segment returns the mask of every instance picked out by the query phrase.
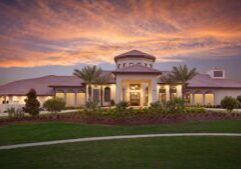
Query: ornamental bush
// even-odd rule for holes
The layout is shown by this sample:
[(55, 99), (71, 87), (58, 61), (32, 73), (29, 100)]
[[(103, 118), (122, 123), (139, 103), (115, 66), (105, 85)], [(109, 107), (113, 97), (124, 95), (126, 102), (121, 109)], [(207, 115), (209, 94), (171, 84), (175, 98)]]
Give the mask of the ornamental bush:
[(48, 99), (48, 100), (44, 102), (43, 107), (47, 110), (52, 113), (56, 113), (59, 112), (64, 109), (66, 104), (64, 100), (60, 98), (54, 98), (52, 99)]
[(122, 101), (116, 104), (116, 109), (119, 110), (126, 110), (128, 107), (128, 102), (124, 101)]
[(166, 103), (166, 108), (168, 113), (184, 113), (185, 111), (185, 100), (181, 98), (174, 98), (170, 100)]
[(95, 114), (97, 112), (98, 108), (99, 108), (98, 103), (97, 101), (87, 101), (85, 105), (85, 108), (84, 109), (87, 114)]
[(161, 113), (165, 112), (164, 109), (165, 111), (163, 103), (159, 101), (155, 101), (157, 102), (152, 102), (150, 105), (149, 109), (149, 113)]
[(241, 107), (241, 95), (239, 96), (237, 96), (237, 100), (239, 101), (239, 107)]
[(224, 97), (221, 101), (221, 106), (226, 109), (227, 109), (228, 112), (232, 112), (233, 109), (238, 107), (238, 103), (239, 104), (237, 100), (234, 98), (230, 96), (228, 96)]
[(25, 107), (23, 107), (24, 112), (28, 113), (33, 116), (37, 116), (39, 114), (40, 108), (40, 103), (37, 99), (37, 94), (35, 90), (36, 89), (30, 89), (28, 93), (27, 94), (27, 99), (23, 100), (25, 101)]

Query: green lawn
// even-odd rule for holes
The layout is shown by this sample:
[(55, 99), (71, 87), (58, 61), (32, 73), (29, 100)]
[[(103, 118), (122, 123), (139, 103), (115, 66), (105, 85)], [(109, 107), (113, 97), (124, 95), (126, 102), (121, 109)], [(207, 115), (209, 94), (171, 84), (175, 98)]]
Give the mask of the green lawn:
[(24, 148), (9, 150), (0, 150), (0, 169), (7, 169), (72, 169), (190, 169), (241, 169), (241, 138), (235, 137), (173, 137), (171, 138), (150, 138), (126, 140), (103, 141), (79, 143), (63, 144), (47, 146)]
[(135, 126), (119, 126), (97, 125), (88, 125), (72, 123), (55, 122), (41, 123), (30, 123), (13, 125), (3, 126), (0, 127), (0, 145), (5, 145), (10, 144), (32, 142), (45, 141), (49, 140), (66, 139), (83, 137), (100, 136), (120, 135), (131, 134), (140, 134), (163, 133), (172, 133), (195, 132), (224, 132), (241, 133), (241, 120), (226, 120), (222, 121), (196, 122), (183, 123), (171, 124), (155, 125)]
[[(186, 169), (190, 168), (201, 169), (241, 169), (241, 163), (240, 159), (241, 155), (241, 137), (172, 137), (168, 138), (150, 138), (87, 142), (62, 144), (6, 150), (0, 150), (0, 169), (11, 169), (15, 168), (22, 169), (60, 169), (64, 168), (73, 169), (167, 169)], [(223, 121), (195, 122), (171, 124), (159, 125), (133, 126), (118, 126), (96, 125), (85, 125), (81, 124), (57, 122), (41, 123), (34, 123), (0, 126), (0, 145), (61, 139), (96, 136), (154, 133), (172, 133), (195, 132), (224, 132), (241, 133), (241, 120), (225, 120)]]

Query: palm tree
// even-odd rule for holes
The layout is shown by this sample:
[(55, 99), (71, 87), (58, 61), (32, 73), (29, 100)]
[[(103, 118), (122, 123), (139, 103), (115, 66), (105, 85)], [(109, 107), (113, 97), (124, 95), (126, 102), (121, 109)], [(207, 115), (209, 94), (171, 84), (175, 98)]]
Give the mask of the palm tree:
[(100, 76), (95, 80), (96, 84), (100, 85), (100, 104), (102, 108), (103, 105), (103, 85), (107, 84), (110, 79), (110, 75), (107, 74), (105, 75)]
[(170, 83), (181, 83), (182, 85), (182, 97), (184, 98), (186, 90), (187, 84), (187, 82), (197, 75), (198, 74), (196, 70), (196, 68), (192, 68), (190, 71), (186, 65), (179, 65), (178, 67), (174, 66), (172, 71), (168, 75), (161, 77), (161, 79), (163, 82)]
[[(92, 95), (91, 90), (91, 86), (94, 81), (101, 75), (102, 71), (102, 69), (95, 66), (87, 66), (81, 69), (82, 70), (75, 69), (73, 75), (74, 75), (84, 80), (86, 84), (87, 88), (87, 91), (85, 92), (88, 92), (89, 100), (90, 101), (92, 97), (90, 96)], [(87, 97), (87, 95), (85, 96)], [(87, 98), (85, 99), (87, 100)]]

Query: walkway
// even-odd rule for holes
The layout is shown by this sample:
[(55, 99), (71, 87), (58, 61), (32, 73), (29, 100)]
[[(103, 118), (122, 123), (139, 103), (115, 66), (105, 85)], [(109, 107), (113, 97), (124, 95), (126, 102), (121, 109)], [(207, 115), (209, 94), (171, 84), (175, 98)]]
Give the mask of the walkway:
[(105, 140), (111, 140), (130, 139), (144, 138), (163, 137), (180, 137), (207, 136), (213, 136), (232, 137), (241, 137), (241, 133), (174, 133), (172, 134), (152, 134), (134, 135), (130, 135), (114, 136), (96, 137), (83, 138), (71, 139), (62, 140), (48, 141), (32, 143), (18, 144), (12, 145), (0, 146), (0, 150), (8, 149), (12, 149), (29, 147), (33, 147), (47, 145), (61, 144), (65, 143), (84, 142), (96, 141)]

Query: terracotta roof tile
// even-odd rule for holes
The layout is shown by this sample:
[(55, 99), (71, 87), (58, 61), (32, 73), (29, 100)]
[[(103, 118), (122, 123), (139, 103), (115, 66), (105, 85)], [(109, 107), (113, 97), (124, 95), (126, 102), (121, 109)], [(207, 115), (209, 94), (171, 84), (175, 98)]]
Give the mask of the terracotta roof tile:
[(151, 55), (138, 50), (133, 50), (129, 51), (125, 53), (118, 55), (114, 57), (114, 60), (117, 61), (117, 59), (124, 58), (128, 58), (135, 57), (133, 58), (140, 57), (141, 57), (153, 60), (154, 62), (156, 58), (156, 57)]

